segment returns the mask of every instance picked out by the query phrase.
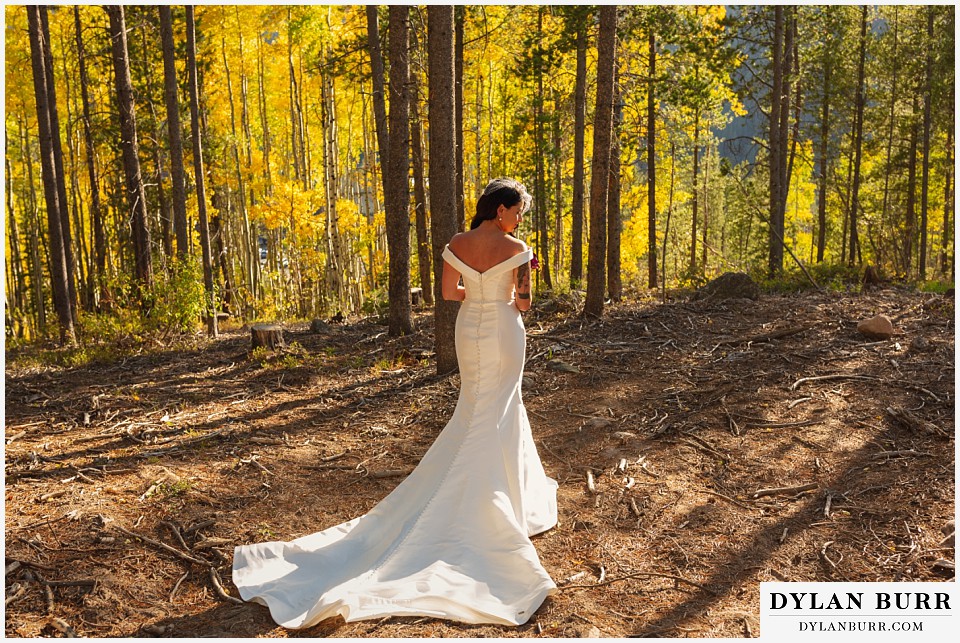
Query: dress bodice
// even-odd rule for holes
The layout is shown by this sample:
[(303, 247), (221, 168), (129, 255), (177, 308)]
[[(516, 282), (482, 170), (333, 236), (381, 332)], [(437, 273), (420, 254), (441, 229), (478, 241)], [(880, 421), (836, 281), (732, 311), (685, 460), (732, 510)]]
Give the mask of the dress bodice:
[(443, 252), (443, 258), (461, 273), (466, 293), (465, 302), (478, 302), (482, 303), (498, 301), (512, 301), (514, 297), (514, 289), (513, 270), (521, 265), (530, 261), (532, 257), (532, 250), (528, 249), (493, 266), (482, 272), (477, 271), (458, 258), (447, 245)]

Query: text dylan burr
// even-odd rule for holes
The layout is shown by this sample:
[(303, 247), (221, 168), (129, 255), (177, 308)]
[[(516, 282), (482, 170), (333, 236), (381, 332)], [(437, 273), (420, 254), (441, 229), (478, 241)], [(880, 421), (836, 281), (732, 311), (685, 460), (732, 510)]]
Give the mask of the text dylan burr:
[[(772, 592), (770, 608), (774, 610), (788, 609), (807, 610), (847, 610), (864, 609), (864, 592), (855, 592), (821, 594), (814, 592), (792, 592), (786, 593)], [(866, 606), (870, 609), (885, 610), (889, 609), (904, 610), (950, 610), (949, 594), (940, 592), (875, 592)]]

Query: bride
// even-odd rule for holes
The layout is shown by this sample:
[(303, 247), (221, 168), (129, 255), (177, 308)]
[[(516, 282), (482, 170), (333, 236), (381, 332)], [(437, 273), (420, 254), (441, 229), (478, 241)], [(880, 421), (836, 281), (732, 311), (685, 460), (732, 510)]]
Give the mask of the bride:
[(455, 235), (443, 252), (443, 298), (462, 302), (456, 322), (456, 348), (462, 386), (454, 414), (414, 471), (369, 513), (348, 522), (287, 542), (271, 542), (235, 547), (232, 577), (243, 599), (267, 605), (274, 621), (287, 628), (303, 628), (339, 614), (348, 622), (394, 615), (436, 617), (469, 623), (524, 624), (556, 586), (540, 562), (530, 537), (556, 525), (556, 482), (546, 476), (535, 448), (520, 389), (525, 350), (525, 333), (520, 312), (530, 309), (530, 265), (533, 255), (523, 242), (511, 237), (531, 199), (523, 185), (511, 179), (495, 179), (484, 189), (469, 231)]

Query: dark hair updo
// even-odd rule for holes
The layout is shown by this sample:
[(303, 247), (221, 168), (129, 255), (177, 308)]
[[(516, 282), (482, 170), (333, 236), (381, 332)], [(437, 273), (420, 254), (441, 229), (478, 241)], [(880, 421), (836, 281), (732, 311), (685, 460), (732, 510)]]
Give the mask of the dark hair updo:
[(476, 204), (476, 214), (471, 223), (471, 229), (475, 229), (481, 225), (483, 221), (496, 219), (499, 206), (502, 205), (508, 209), (522, 202), (521, 214), (529, 208), (532, 198), (523, 185), (514, 179), (506, 178), (497, 178), (488, 183)]

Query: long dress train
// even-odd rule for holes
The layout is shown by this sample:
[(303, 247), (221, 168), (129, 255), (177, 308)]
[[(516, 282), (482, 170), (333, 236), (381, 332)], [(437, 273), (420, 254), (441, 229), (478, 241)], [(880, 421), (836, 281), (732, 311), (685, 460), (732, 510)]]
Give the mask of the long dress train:
[(556, 586), (540, 563), (530, 537), (556, 525), (556, 482), (546, 476), (537, 453), (519, 390), (525, 354), (525, 332), (520, 314), (513, 303), (513, 269), (531, 259), (529, 249), (481, 273), (466, 265), (447, 246), (442, 256), (462, 274), (466, 295), (456, 321), (456, 348), (461, 378), (460, 395), (453, 416), (413, 472), (365, 516), (289, 542), (271, 542), (235, 547), (232, 577), (244, 600), (265, 604), (278, 625), (301, 629), (338, 614), (351, 621), (398, 615), (430, 616), (468, 623), (524, 624)]

